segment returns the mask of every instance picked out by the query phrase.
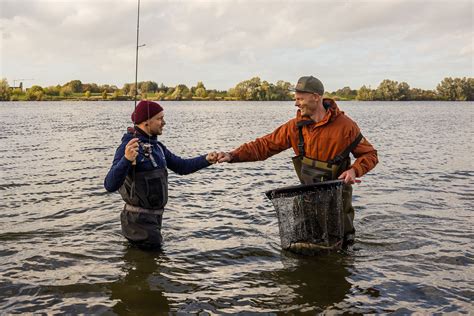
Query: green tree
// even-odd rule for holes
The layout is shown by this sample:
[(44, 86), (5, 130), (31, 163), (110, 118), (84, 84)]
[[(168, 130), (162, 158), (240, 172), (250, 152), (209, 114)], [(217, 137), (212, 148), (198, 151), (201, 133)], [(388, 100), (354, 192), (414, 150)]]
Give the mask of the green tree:
[(210, 92), (208, 95), (209, 100), (210, 100), (214, 101), (216, 98), (216, 93), (214, 92)]
[(405, 82), (402, 82), (398, 84), (398, 94), (397, 99), (400, 100), (404, 101), (405, 100), (411, 100), (410, 90), (410, 86)]
[(332, 93), (332, 94), (344, 99), (348, 99), (351, 100), (356, 98), (357, 94), (357, 90), (352, 90), (350, 87), (346, 86), (345, 88), (339, 89)]
[(431, 101), (436, 100), (439, 98), (438, 97), (434, 91), (430, 90), (425, 90), (417, 88), (411, 88), (410, 91), (409, 96), (410, 94), (410, 100), (419, 101)]
[(73, 90), (72, 89), (69, 85), (67, 85), (63, 86), (60, 90), (60, 94), (58, 94), (62, 97), (68, 97), (72, 95), (73, 94)]
[(123, 90), (124, 95), (129, 95), (129, 94), (131, 91), (131, 84), (127, 83), (126, 82), (122, 88), (122, 92)]
[(234, 87), (230, 89), (227, 93), (223, 92), (223, 98), (227, 95), (238, 100), (257, 100), (261, 101), (274, 100), (292, 100), (293, 98), (290, 89), (292, 83), (286, 82), (281, 80), (277, 81), (276, 85), (265, 81), (261, 81), (260, 77), (254, 77), (249, 80), (247, 80), (240, 82)]
[(207, 93), (205, 89), (206, 88), (197, 88), (195, 92), (195, 96), (201, 98), (205, 98), (207, 97)]
[(128, 94), (133, 97), (133, 95), (134, 97), (136, 93), (138, 97), (139, 92), (138, 94), (138, 91), (136, 89), (136, 85), (133, 83), (134, 84), (129, 84), (129, 90)]
[(229, 89), (229, 95), (239, 100), (258, 100), (260, 96), (261, 84), (261, 79), (258, 77), (254, 77), (249, 80), (247, 80), (240, 82), (233, 88)]
[(114, 85), (110, 86), (112, 85), (105, 84), (103, 85), (98, 86), (99, 90), (100, 91), (104, 91), (104, 90), (108, 93), (113, 93), (116, 89), (117, 91), (118, 87)]
[(166, 94), (169, 88), (169, 87), (166, 86), (162, 83), (161, 83), (158, 88), (158, 92), (162, 92)]
[(23, 89), (17, 88), (16, 88), (11, 91), (11, 93), (10, 100), (13, 101), (17, 101), (21, 98), (19, 97), (24, 94), (22, 90)]
[(274, 85), (264, 80), (261, 84), (260, 87), (258, 97), (259, 100), (263, 101), (267, 101), (271, 100), (274, 89)]
[(375, 91), (375, 95), (374, 100), (391, 101), (398, 100), (399, 93), (398, 86), (398, 82), (387, 79), (384, 79), (379, 85)]
[(158, 86), (156, 82), (150, 81), (146, 81), (144, 82), (140, 82), (138, 85), (139, 89), (141, 93), (156, 93), (157, 90), (158, 92)]
[(362, 101), (370, 101), (374, 100), (374, 90), (373, 90), (369, 87), (371, 86), (367, 87), (364, 85), (357, 91), (357, 94), (356, 99)]
[(61, 86), (57, 85), (59, 86), (50, 86), (43, 89), (45, 94), (45, 95), (52, 96), (60, 96)]
[(436, 89), (439, 96), (442, 100), (456, 100), (456, 87), (454, 83), (454, 79), (450, 77), (446, 77), (437, 85)]
[(72, 80), (64, 85), (63, 87), (68, 86), (70, 87), (73, 93), (82, 93), (83, 91), (82, 86), (82, 82), (79, 80)]
[(90, 98), (91, 94), (91, 93), (89, 90), (85, 92), (84, 95), (86, 98)]
[(464, 78), (465, 83), (464, 84), (464, 92), (466, 96), (466, 100), (469, 101), (474, 101), (474, 78)]
[(155, 94), (155, 99), (158, 100), (164, 100), (165, 98), (166, 93), (164, 91), (160, 91)]
[(204, 85), (201, 81), (199, 81), (196, 86), (191, 88), (191, 92), (192, 92), (194, 96), (201, 98), (206, 98), (207, 96), (207, 91)]
[(189, 92), (185, 93), (184, 98), (186, 100), (192, 100), (193, 95), (191, 91), (192, 90), (188, 90), (188, 91)]
[(44, 92), (42, 87), (37, 85), (33, 85), (32, 87), (27, 90), (26, 95), (27, 100), (34, 101), (41, 101), (43, 98)]
[(121, 96), (120, 90), (115, 90), (112, 94), (111, 100), (112, 98), (112, 100), (116, 100), (120, 99), (120, 94)]
[(187, 99), (190, 92), (189, 88), (185, 85), (184, 84), (180, 84), (178, 85), (177, 85), (171, 94), (170, 97), (172, 100), (178, 100)]
[(101, 91), (96, 83), (90, 83), (86, 84), (82, 84), (82, 91), (90, 91), (92, 93), (100, 93)]
[(246, 89), (245, 100), (260, 100), (261, 94), (260, 96), (261, 88), (261, 79), (258, 77), (254, 77), (249, 80), (247, 80), (245, 85)]
[(196, 85), (197, 86), (193, 86), (190, 88), (191, 92), (193, 92), (194, 95), (195, 93), (195, 92), (198, 88), (202, 88), (205, 89), (205, 87), (203, 83), (204, 82), (198, 81)]
[(105, 100), (107, 99), (107, 92), (108, 91), (104, 90), (102, 92), (102, 99)]
[(44, 98), (44, 92), (42, 91), (38, 91), (35, 93), (36, 101), (42, 101)]
[(439, 97), (443, 100), (460, 101), (473, 100), (474, 82), (474, 78), (456, 78), (446, 77), (438, 84), (436, 89)]
[(274, 100), (278, 100), (282, 101), (287, 100), (292, 100), (293, 98), (292, 91), (291, 93), (290, 89), (293, 85), (289, 82), (283, 81), (284, 80), (280, 80), (276, 83), (272, 98), (270, 99)]
[(10, 100), (10, 94), (11, 96), (10, 88), (8, 82), (6, 78), (2, 78), (0, 82), (0, 101), (6, 101)]

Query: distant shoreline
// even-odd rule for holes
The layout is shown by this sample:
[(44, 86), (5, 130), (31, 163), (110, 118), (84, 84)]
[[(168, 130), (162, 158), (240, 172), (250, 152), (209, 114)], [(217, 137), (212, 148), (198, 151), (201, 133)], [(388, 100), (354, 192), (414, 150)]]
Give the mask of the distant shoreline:
[[(11, 87), (5, 78), (0, 81), (0, 101), (133, 101), (136, 95), (137, 100), (142, 99), (157, 101), (291, 101), (294, 97), (292, 90), (294, 86), (289, 82), (280, 80), (275, 83), (271, 83), (256, 77), (238, 83), (235, 87), (225, 90), (207, 89), (202, 82), (197, 82), (196, 86), (189, 87), (183, 84), (179, 84), (174, 87), (170, 87), (151, 81), (138, 82), (137, 85), (128, 83), (121, 88), (109, 84), (100, 85), (93, 83), (83, 83), (79, 80), (74, 80), (62, 85), (43, 87), (36, 85), (24, 89), (21, 81), (18, 87)], [(339, 101), (474, 101), (474, 78), (457, 78), (445, 77), (437, 86), (435, 90), (425, 90), (417, 88), (412, 88), (405, 82), (399, 82), (387, 79), (383, 80), (375, 89), (364, 85), (357, 90), (346, 87), (332, 92), (326, 91), (324, 96)]]

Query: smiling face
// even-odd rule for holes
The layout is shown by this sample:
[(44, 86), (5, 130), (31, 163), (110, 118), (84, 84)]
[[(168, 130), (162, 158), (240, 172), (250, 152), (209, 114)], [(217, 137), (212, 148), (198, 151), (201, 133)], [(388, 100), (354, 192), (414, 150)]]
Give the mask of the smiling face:
[(316, 112), (318, 108), (318, 104), (322, 97), (315, 93), (304, 92), (300, 92), (296, 91), (295, 94), (295, 106), (299, 108), (301, 112), (301, 115), (305, 117), (310, 117), (316, 114)]
[(147, 121), (147, 132), (151, 135), (155, 136), (157, 135), (161, 135), (163, 131), (163, 127), (167, 124), (166, 123), (164, 119), (164, 111), (161, 111)]

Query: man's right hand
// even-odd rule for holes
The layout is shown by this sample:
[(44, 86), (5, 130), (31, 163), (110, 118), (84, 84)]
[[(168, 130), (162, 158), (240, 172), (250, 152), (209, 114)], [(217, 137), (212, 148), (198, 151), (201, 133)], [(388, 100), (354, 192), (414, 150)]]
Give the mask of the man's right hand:
[(217, 161), (220, 163), (226, 162), (230, 162), (232, 159), (232, 157), (230, 153), (220, 152), (219, 152), (217, 157)]
[(135, 160), (138, 155), (138, 149), (139, 147), (138, 138), (132, 138), (127, 144), (125, 148), (125, 158), (130, 161), (132, 162), (135, 161)]

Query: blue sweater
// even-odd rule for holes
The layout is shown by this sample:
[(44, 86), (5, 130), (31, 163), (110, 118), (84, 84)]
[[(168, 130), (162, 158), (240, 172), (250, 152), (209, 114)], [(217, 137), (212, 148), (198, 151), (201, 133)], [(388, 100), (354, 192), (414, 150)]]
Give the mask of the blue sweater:
[[(158, 141), (156, 136), (149, 137), (137, 132), (135, 137), (138, 137), (140, 142), (152, 144), (152, 154), (157, 165), (157, 168), (168, 168), (178, 174), (183, 175), (195, 172), (210, 165), (206, 159), (206, 155), (199, 156), (194, 158), (184, 159), (171, 153), (162, 143)], [(132, 163), (125, 158), (125, 146), (134, 136), (132, 132), (128, 131), (122, 138), (122, 143), (117, 149), (114, 158), (112, 166), (107, 175), (104, 181), (104, 186), (107, 191), (113, 192), (119, 189), (124, 182), (127, 175), (132, 168)], [(139, 153), (136, 160), (137, 162), (135, 168), (136, 172), (151, 170), (155, 169), (150, 158), (145, 158), (142, 146), (139, 146)]]

